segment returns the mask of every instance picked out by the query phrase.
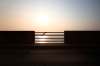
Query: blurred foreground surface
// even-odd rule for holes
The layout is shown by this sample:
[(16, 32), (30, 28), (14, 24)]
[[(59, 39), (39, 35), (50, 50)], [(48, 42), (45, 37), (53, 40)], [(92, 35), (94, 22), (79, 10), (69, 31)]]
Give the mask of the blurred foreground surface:
[(60, 46), (36, 46), (32, 48), (28, 49), (30, 48), (22, 49), (24, 48), (1, 48), (0, 51), (0, 66), (4, 65), (8, 66), (8, 65), (12, 66), (10, 65), (15, 66), (34, 66), (32, 65), (37, 66), (95, 66), (96, 62), (96, 49), (98, 48), (94, 47), (74, 47), (76, 46), (72, 47), (63, 45), (58, 45)]

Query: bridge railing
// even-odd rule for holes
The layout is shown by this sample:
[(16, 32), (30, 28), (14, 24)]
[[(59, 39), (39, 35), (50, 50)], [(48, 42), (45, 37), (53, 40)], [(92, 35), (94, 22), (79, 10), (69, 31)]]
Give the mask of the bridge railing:
[(47, 43), (56, 43), (56, 44), (60, 43), (64, 43), (64, 32), (35, 32), (35, 42), (36, 44)]

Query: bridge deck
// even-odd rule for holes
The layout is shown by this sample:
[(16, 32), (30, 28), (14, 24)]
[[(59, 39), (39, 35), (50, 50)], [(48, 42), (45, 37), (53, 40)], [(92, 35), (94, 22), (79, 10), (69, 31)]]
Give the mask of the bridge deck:
[[(53, 46), (53, 48), (49, 46), (48, 48), (44, 48), (43, 50), (43, 48), (39, 48), (38, 46), (38, 48), (34, 48), (34, 47), (31, 49), (13, 49), (15, 48), (11, 49), (13, 48), (7, 49), (9, 48), (5, 49), (0, 49), (0, 64), (1, 66), (4, 65), (10, 65), (17, 66), (15, 65), (21, 66), (19, 65), (24, 66), (40, 65), (45, 65), (43, 64), (51, 66), (55, 65), (59, 66), (57, 65), (61, 66), (65, 65), (66, 66), (66, 65), (71, 66), (76, 66), (74, 65), (79, 66), (92, 66), (95, 62), (95, 47), (90, 48), (82, 47), (84, 48), (72, 47), (72, 48), (67, 46), (64, 48), (63, 48), (60, 46)], [(47, 47), (46, 45), (45, 47)], [(59, 48), (56, 48), (57, 47)]]

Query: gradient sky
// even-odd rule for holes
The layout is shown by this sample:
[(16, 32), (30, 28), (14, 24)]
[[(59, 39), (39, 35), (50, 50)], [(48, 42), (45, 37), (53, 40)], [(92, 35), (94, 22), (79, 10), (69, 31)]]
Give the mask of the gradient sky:
[[(100, 0), (0, 0), (0, 30), (11, 30), (9, 31), (14, 30), (14, 31), (17, 30), (27, 30), (44, 31), (56, 31), (73, 30), (100, 30)], [(48, 25), (43, 25), (42, 21), (41, 23), (37, 23), (35, 20), (37, 16), (42, 15), (40, 14), (48, 16)]]

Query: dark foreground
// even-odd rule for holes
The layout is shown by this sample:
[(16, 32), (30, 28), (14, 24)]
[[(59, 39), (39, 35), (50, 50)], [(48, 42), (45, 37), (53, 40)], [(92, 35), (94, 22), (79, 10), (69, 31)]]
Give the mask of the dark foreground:
[(15, 66), (96, 66), (96, 47), (77, 47), (61, 46), (46, 46), (44, 47), (34, 47), (29, 49), (27, 48), (28, 49), (14, 48), (6, 48), (6, 49), (4, 48), (0, 49), (0, 66), (4, 65), (8, 66), (8, 65), (12, 66), (10, 65)]

